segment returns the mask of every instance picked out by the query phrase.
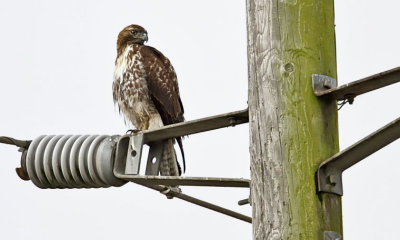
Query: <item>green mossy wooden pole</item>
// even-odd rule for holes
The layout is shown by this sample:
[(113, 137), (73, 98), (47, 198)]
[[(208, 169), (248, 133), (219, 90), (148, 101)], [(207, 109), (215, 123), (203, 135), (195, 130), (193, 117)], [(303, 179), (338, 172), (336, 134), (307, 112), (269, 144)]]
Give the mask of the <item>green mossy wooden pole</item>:
[(315, 173), (320, 163), (327, 158), (338, 152), (338, 135), (337, 106), (335, 101), (324, 101), (314, 96), (311, 81), (312, 74), (323, 74), (336, 78), (336, 65), (334, 19), (334, 0), (247, 0), (248, 48), (249, 74), (249, 110), (251, 166), (251, 199), (253, 210), (253, 239), (302, 239), (307, 240), (324, 239), (324, 231), (334, 231), (342, 235), (341, 197), (331, 194), (316, 195)]

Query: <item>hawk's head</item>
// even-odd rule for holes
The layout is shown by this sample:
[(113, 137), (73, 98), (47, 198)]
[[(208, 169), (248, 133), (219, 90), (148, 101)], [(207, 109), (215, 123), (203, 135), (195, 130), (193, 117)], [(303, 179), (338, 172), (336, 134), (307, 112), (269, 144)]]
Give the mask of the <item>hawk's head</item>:
[(130, 43), (137, 44), (143, 44), (148, 40), (147, 31), (142, 27), (141, 26), (132, 24), (126, 27), (119, 33), (117, 43), (117, 49), (123, 48), (126, 44)]

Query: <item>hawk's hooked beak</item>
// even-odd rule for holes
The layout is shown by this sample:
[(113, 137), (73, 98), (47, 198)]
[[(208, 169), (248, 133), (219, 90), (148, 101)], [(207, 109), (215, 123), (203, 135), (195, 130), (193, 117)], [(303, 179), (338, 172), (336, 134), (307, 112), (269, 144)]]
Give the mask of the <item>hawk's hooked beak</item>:
[(141, 35), (141, 40), (142, 38), (143, 42), (147, 42), (148, 41), (148, 37), (147, 32), (143, 32)]

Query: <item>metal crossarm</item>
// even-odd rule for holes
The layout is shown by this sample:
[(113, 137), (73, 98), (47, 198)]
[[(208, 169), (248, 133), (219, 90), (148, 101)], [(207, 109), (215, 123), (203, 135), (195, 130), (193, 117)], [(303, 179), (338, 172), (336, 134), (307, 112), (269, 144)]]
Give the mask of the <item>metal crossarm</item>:
[[(159, 165), (162, 154), (161, 141), (165, 139), (187, 135), (240, 124), (248, 122), (248, 110), (238, 111), (195, 120), (166, 126), (162, 128), (155, 130), (139, 132), (135, 134), (122, 136), (117, 143), (114, 167), (114, 175), (118, 178), (144, 185), (157, 185), (204, 186), (227, 187), (250, 187), (250, 180), (239, 178), (192, 177), (164, 176), (158, 176)], [(141, 162), (142, 150), (142, 146), (146, 143), (150, 143), (150, 150), (147, 162), (145, 175), (139, 175), (139, 171)]]
[(343, 195), (342, 182), (342, 172), (370, 155), (391, 143), (400, 137), (400, 118), (398, 118), (375, 132), (362, 139), (356, 143), (326, 160), (320, 165), (317, 171), (317, 186), (318, 192), (328, 192)]
[(181, 136), (185, 136), (193, 134), (212, 130), (227, 127), (233, 126), (249, 122), (248, 113), (248, 109), (237, 111), (213, 116), (195, 120), (165, 126), (159, 129), (153, 130), (143, 131), (142, 133), (144, 137), (144, 143), (147, 143)]
[(158, 168), (162, 151), (163, 150), (157, 147), (163, 144), (155, 144), (151, 145), (146, 167), (146, 175), (139, 175), (141, 159), (144, 134), (138, 134), (133, 136), (129, 135), (122, 136), (117, 143), (113, 173), (118, 178), (144, 185), (160, 185), (203, 186), (228, 187), (250, 187), (250, 180), (239, 178), (228, 178), (206, 177), (196, 177), (164, 176), (158, 176)]
[[(349, 99), (349, 100), (353, 99), (357, 96), (380, 88), (396, 83), (400, 81), (400, 67), (398, 67), (390, 70), (379, 73), (356, 81), (337, 87), (327, 88), (323, 89), (313, 89), (316, 96), (322, 97), (330, 99), (343, 100)], [(315, 85), (314, 78), (313, 80), (313, 85)]]

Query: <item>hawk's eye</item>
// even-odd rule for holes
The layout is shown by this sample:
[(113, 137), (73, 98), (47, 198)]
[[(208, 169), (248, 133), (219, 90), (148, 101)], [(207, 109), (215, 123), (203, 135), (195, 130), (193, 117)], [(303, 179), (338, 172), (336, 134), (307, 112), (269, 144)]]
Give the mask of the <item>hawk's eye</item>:
[(138, 32), (135, 30), (131, 30), (131, 34), (134, 35)]

